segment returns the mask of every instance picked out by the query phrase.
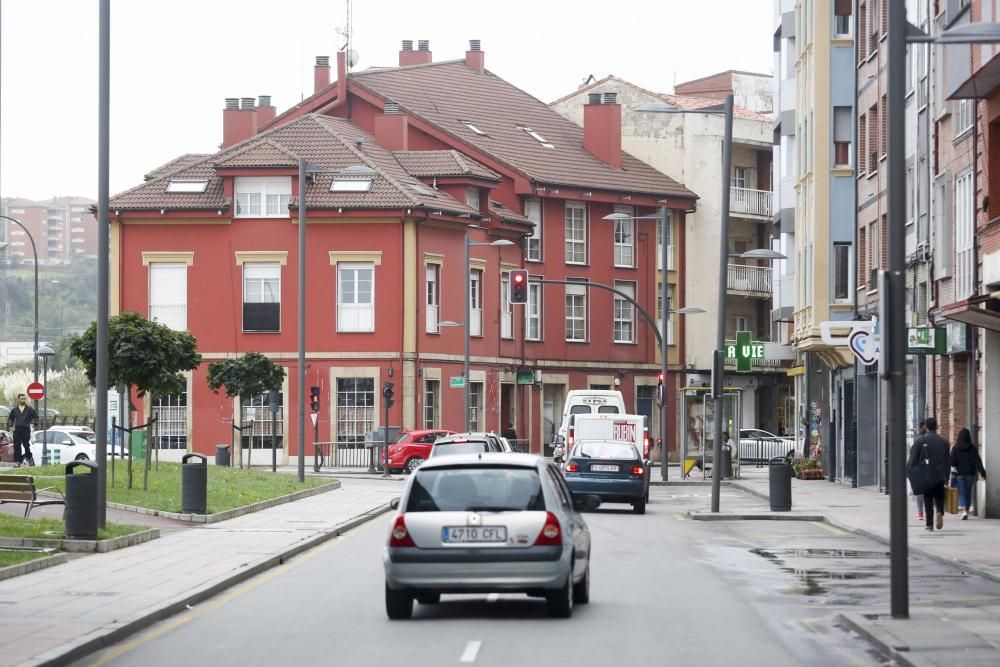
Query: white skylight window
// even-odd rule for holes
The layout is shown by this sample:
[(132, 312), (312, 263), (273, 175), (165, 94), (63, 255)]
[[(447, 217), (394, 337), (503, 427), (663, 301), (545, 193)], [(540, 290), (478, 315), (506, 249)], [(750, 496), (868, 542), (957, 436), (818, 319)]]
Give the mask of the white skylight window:
[(403, 182), (413, 190), (421, 194), (431, 196), (435, 194), (432, 190), (428, 189), (425, 185), (421, 183), (408, 181)]
[(372, 186), (372, 179), (336, 179), (331, 182), (330, 192), (369, 192)]
[(554, 149), (554, 145), (546, 140), (543, 136), (529, 127), (523, 126), (517, 126), (517, 128), (525, 132), (529, 135), (535, 139), (544, 147), (550, 149)]
[(482, 136), (487, 136), (487, 133), (469, 121), (463, 120), (458, 121), (466, 126), (470, 130), (476, 134)]
[(171, 179), (168, 183), (166, 190), (167, 193), (203, 193), (206, 191), (208, 182), (207, 180), (179, 180)]

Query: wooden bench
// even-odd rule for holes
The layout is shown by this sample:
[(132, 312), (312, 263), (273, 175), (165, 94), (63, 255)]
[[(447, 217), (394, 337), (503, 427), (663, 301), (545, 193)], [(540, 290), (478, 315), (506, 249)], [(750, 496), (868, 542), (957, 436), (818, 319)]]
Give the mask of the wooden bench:
[[(34, 478), (30, 476), (6, 475), (0, 475), (0, 504), (7, 503), (21, 503), (26, 505), (25, 515), (27, 519), (33, 507), (57, 504), (65, 504), (65, 499), (61, 491), (56, 487), (49, 487), (41, 489), (36, 489)], [(60, 499), (38, 500), (38, 492), (54, 491), (60, 494)]]

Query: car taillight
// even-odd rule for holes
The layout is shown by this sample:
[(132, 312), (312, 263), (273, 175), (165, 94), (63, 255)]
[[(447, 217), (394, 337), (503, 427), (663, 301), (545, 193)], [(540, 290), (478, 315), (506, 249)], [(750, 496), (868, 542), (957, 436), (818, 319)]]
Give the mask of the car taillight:
[(552, 512), (547, 512), (545, 525), (544, 525), (535, 542), (535, 546), (544, 545), (562, 545), (561, 532), (561, 528), (557, 518)]
[(579, 470), (579, 466), (575, 463), (568, 463), (565, 467), (565, 471), (568, 472), (578, 472)]
[(571, 448), (574, 443), (575, 439), (574, 432), (571, 428), (568, 432), (566, 440), (567, 444), (567, 452)]
[(401, 514), (397, 516), (390, 534), (389, 547), (414, 547), (416, 546), (408, 532), (405, 522), (404, 515)]
[(631, 470), (631, 474), (635, 476), (643, 476), (645, 471), (642, 466), (633, 466)]
[(643, 459), (649, 459), (650, 444), (650, 440), (649, 436), (648, 431), (644, 431), (644, 437), (643, 442), (644, 448), (644, 452)]

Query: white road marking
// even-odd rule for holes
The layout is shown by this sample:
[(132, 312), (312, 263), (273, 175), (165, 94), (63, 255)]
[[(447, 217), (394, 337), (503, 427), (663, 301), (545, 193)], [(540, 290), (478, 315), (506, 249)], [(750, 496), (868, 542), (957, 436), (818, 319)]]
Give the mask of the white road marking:
[(468, 642), (463, 653), (459, 659), (460, 663), (475, 663), (479, 651), (482, 645), (481, 641), (476, 640)]
[(486, 599), (487, 603), (495, 603), (497, 602), (499, 598), (499, 594), (497, 593), (491, 593), (490, 595), (489, 593)]

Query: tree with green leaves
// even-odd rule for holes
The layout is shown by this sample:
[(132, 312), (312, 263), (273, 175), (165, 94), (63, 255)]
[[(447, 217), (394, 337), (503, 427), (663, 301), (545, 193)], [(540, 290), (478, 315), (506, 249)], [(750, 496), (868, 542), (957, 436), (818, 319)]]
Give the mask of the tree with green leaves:
[[(126, 311), (108, 319), (108, 386), (126, 386), (130, 394), (133, 388), (140, 397), (149, 395), (150, 403), (155, 395), (179, 394), (186, 389), (186, 379), (182, 373), (196, 369), (203, 359), (197, 351), (196, 339), (188, 332), (174, 330), (167, 326), (147, 319), (135, 312)], [(91, 386), (96, 385), (96, 321), (88, 329), (69, 344), (70, 353), (83, 364)], [(147, 452), (144, 476), (144, 490), (148, 490), (149, 456)], [(130, 454), (129, 485), (131, 489), (131, 458)]]
[[(285, 374), (284, 368), (261, 353), (249, 351), (240, 357), (227, 359), (209, 364), (207, 370), (207, 382), (210, 389), (217, 394), (224, 388), (226, 395), (231, 398), (247, 399), (271, 390), (280, 390)], [(240, 458), (242, 466), (242, 452)]]

